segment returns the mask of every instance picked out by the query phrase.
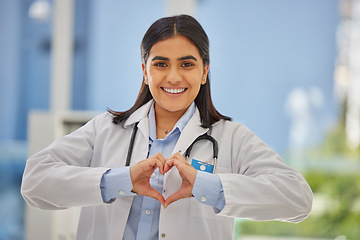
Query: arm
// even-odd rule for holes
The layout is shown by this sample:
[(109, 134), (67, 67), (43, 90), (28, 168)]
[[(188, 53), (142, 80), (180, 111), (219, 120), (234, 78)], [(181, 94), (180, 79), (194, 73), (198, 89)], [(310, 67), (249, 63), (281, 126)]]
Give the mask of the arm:
[(218, 214), (249, 219), (254, 220), (274, 220), (294, 222), (299, 222), (305, 219), (309, 215), (312, 205), (312, 192), (309, 186), (300, 173), (285, 164), (283, 160), (253, 133), (245, 127), (240, 125), (233, 133), (231, 143), (231, 163), (233, 173), (218, 173), (223, 186), (226, 203), (225, 208)]
[(61, 209), (76, 206), (86, 206), (103, 204), (99, 184), (102, 176), (109, 168), (97, 167), (90, 167), (96, 134), (95, 127), (95, 120), (93, 119), (81, 128), (70, 134), (59, 139), (43, 150), (28, 159), (25, 169), (22, 182), (21, 192), (26, 202), (31, 206), (43, 209)]

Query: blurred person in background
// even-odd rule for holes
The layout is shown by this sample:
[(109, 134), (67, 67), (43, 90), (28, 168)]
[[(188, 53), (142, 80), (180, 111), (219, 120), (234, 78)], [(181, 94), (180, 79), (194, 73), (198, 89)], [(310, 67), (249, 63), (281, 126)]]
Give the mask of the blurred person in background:
[(96, 117), (74, 132), (57, 140), (43, 150), (28, 159), (23, 177), (21, 192), (27, 203), (32, 207), (51, 210), (82, 206), (78, 228), (77, 239), (208, 239), (233, 239), (235, 217), (261, 221), (272, 220), (300, 222), (310, 214), (312, 203), (312, 191), (300, 173), (285, 164), (281, 157), (271, 149), (246, 127), (219, 113), (211, 101), (209, 70), (210, 65), (208, 37), (202, 27), (192, 16), (184, 15), (162, 18), (153, 23), (143, 37), (141, 45), (143, 79), (140, 91), (135, 103), (128, 111), (120, 112), (111, 110)]

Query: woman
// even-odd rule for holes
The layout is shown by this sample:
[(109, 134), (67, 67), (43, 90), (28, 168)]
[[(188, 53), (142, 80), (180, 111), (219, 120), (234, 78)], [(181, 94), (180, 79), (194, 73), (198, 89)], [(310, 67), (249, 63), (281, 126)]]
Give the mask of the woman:
[[(22, 194), (29, 205), (43, 209), (60, 209), (78, 206), (83, 207), (80, 216), (77, 239), (233, 239), (235, 217), (256, 220), (272, 220), (299, 222), (306, 218), (310, 212), (312, 203), (312, 192), (301, 174), (286, 165), (281, 158), (248, 129), (241, 124), (232, 122), (229, 118), (220, 114), (211, 102), (209, 75), (209, 43), (206, 33), (195, 19), (186, 15), (158, 19), (148, 30), (141, 43), (143, 82), (137, 99), (133, 107), (124, 112), (110, 111), (96, 117), (75, 132), (56, 141), (45, 149), (28, 159), (22, 183)], [(185, 152), (196, 138), (205, 134), (212, 137), (218, 142), (218, 157), (213, 161), (213, 142), (204, 140), (194, 143), (189, 158), (185, 159)], [(213, 175), (211, 168), (216, 168)]]

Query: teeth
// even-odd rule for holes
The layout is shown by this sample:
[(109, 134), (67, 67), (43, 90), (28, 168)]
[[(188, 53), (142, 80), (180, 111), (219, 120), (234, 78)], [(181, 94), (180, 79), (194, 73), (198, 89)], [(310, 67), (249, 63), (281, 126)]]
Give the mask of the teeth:
[(163, 88), (166, 92), (174, 94), (180, 93), (185, 91), (185, 88), (179, 88), (175, 89), (169, 88)]

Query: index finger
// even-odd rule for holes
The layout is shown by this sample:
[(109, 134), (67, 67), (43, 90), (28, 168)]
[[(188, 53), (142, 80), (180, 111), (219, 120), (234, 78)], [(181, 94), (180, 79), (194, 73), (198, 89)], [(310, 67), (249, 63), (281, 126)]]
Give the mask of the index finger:
[(164, 171), (164, 165), (166, 161), (165, 157), (160, 153), (158, 153), (152, 156), (147, 159), (149, 161), (154, 165), (152, 166), (155, 166), (159, 168), (159, 172), (162, 174), (164, 174), (163, 169)]
[(191, 166), (188, 162), (181, 160), (180, 160), (176, 158), (171, 158), (173, 159), (168, 159), (165, 164), (164, 167), (164, 172), (166, 172), (173, 167), (176, 166), (179, 170), (184, 168), (186, 166)]

